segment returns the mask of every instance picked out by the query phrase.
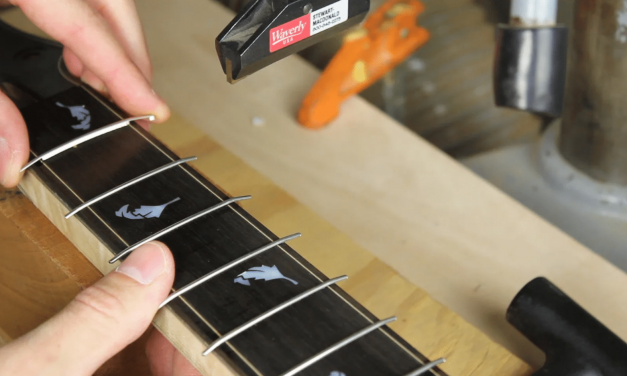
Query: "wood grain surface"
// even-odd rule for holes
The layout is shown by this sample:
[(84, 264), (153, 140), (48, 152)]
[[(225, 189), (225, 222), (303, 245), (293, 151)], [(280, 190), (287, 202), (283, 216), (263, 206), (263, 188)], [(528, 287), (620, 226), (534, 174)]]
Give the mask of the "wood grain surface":
[[(623, 338), (627, 340), (627, 275), (548, 223), (361, 99), (356, 97), (345, 103), (340, 117), (329, 127), (320, 131), (310, 131), (299, 126), (294, 118), (300, 103), (320, 73), (296, 55), (277, 63), (234, 85), (229, 85), (221, 71), (212, 40), (232, 17), (232, 13), (219, 5), (205, 0), (187, 0), (184, 6), (164, 0), (141, 0), (136, 3), (146, 31), (155, 71), (155, 87), (177, 113), (312, 210), (398, 272), (535, 367), (543, 362), (543, 355), (505, 322), (504, 313), (511, 300), (524, 284), (538, 276), (547, 277)], [(252, 117), (264, 118), (264, 126), (253, 126)], [(165, 140), (166, 130), (158, 136)]]

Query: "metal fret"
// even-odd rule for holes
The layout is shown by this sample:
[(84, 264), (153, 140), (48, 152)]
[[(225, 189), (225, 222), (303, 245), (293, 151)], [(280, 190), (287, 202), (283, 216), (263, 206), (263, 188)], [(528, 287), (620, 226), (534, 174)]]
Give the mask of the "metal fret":
[(445, 362), (446, 360), (445, 358), (441, 358), (426, 364), (415, 370), (405, 375), (406, 376), (418, 376), (423, 374), (428, 371)]
[(319, 353), (281, 375), (282, 376), (292, 376), (332, 353), (377, 329), (387, 324), (397, 320), (397, 317), (390, 317), (390, 318), (380, 321), (369, 326), (350, 336)]
[(185, 293), (217, 276), (239, 264), (260, 254), (290, 240), (300, 237), (302, 233), (296, 233), (277, 240), (264, 246), (245, 255), (223, 266), (200, 278), (192, 282), (168, 296), (160, 305), (159, 308), (162, 308), (177, 297)]
[(203, 357), (207, 355), (223, 344), (236, 336), (242, 332), (277, 313), (315, 293), (331, 285), (339, 282), (348, 279), (348, 276), (344, 275), (325, 282), (302, 293), (270, 310), (258, 316), (244, 324), (231, 331), (212, 343), (209, 348), (202, 353)]
[(164, 229), (138, 242), (122, 251), (110, 260), (109, 263), (112, 264), (142, 245), (148, 242), (156, 239), (188, 223), (214, 211), (238, 201), (251, 199), (251, 196), (241, 196), (228, 199), (222, 202), (193, 215), (167, 227)]
[(189, 157), (172, 162), (153, 170), (139, 176), (106, 192), (84, 203), (65, 215), (66, 220), (67, 219), (78, 213), (80, 211), (122, 190), (148, 178), (155, 175), (174, 167), (187, 162), (196, 160), (198, 157)]
[(46, 160), (82, 143), (95, 138), (128, 125), (133, 121), (147, 119), (151, 121), (155, 120), (154, 115), (147, 115), (145, 116), (141, 116), (128, 118), (94, 130), (67, 142), (44, 153), (32, 160), (23, 167), (20, 171), (21, 173), (36, 163), (42, 160)]

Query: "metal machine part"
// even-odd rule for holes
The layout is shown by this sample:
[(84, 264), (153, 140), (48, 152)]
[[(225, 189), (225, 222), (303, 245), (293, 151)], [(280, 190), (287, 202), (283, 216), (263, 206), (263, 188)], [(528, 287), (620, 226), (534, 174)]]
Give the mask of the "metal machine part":
[(546, 354), (546, 364), (532, 375), (537, 376), (627, 376), (627, 344), (549, 281), (540, 277), (528, 283), (514, 298), (507, 311), (507, 320)]
[(512, 0), (510, 8), (510, 22), (515, 25), (530, 26), (551, 26), (556, 24), (558, 5), (558, 0)]
[(314, 44), (342, 32), (362, 21), (369, 10), (370, 0), (251, 0), (216, 38), (216, 48), (223, 69), (229, 82), (233, 83), (275, 62)]
[(563, 120), (553, 123), (536, 143), (510, 147), (467, 159), (463, 163), (508, 194), (623, 270), (627, 271), (627, 251), (625, 247), (625, 226), (627, 222), (627, 166), (624, 162), (627, 155), (627, 133), (624, 129), (623, 119), (627, 116), (627, 110), (622, 102), (627, 73), (626, 57), (627, 51), (627, 6), (623, 0), (578, 0), (576, 4), (565, 96)]
[(568, 45), (568, 30), (563, 26), (555, 25), (557, 13), (557, 0), (512, 0), (510, 24), (506, 25), (500, 24), (497, 29), (496, 48), (493, 79), (495, 102), (497, 106), (509, 107), (555, 117), (561, 114), (564, 93), (567, 49)]
[(599, 181), (627, 186), (627, 130), (625, 122), (627, 111), (624, 101), (627, 94), (627, 2), (620, 0), (578, 0), (572, 35), (573, 41), (569, 58), (569, 69), (567, 78), (565, 103), (559, 149), (568, 162), (593, 178)]
[[(536, 143), (527, 143), (497, 150), (463, 160), (464, 164), (474, 172), (495, 185), (500, 189), (618, 267), (627, 271), (627, 253), (625, 249), (625, 225), (627, 221), (627, 188), (597, 181), (572, 166), (561, 154), (558, 149), (560, 128), (560, 121), (555, 121)], [(573, 263), (572, 267), (577, 268), (576, 260), (564, 260)]]

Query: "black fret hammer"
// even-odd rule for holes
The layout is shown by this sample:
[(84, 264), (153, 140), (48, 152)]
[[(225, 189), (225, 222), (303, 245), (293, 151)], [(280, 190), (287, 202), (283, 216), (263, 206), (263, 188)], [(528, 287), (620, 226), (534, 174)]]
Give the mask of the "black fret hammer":
[(369, 10), (370, 0), (250, 0), (246, 5), (216, 38), (216, 49), (223, 70), (229, 82), (233, 83), (275, 62), (323, 40), (339, 34), (362, 21)]
[(543, 367), (532, 375), (537, 376), (627, 376), (627, 344), (547, 279), (540, 277), (528, 283), (514, 298), (507, 311), (507, 320), (518, 330), (546, 354), (546, 361)]

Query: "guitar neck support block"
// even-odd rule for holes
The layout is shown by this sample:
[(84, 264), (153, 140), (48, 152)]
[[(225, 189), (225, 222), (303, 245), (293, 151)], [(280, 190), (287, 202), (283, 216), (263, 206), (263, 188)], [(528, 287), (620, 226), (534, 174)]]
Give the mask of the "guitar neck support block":
[(546, 364), (532, 375), (537, 376), (627, 376), (627, 344), (547, 279), (540, 277), (528, 283), (514, 298), (507, 311), (507, 320), (518, 330), (546, 354)]

